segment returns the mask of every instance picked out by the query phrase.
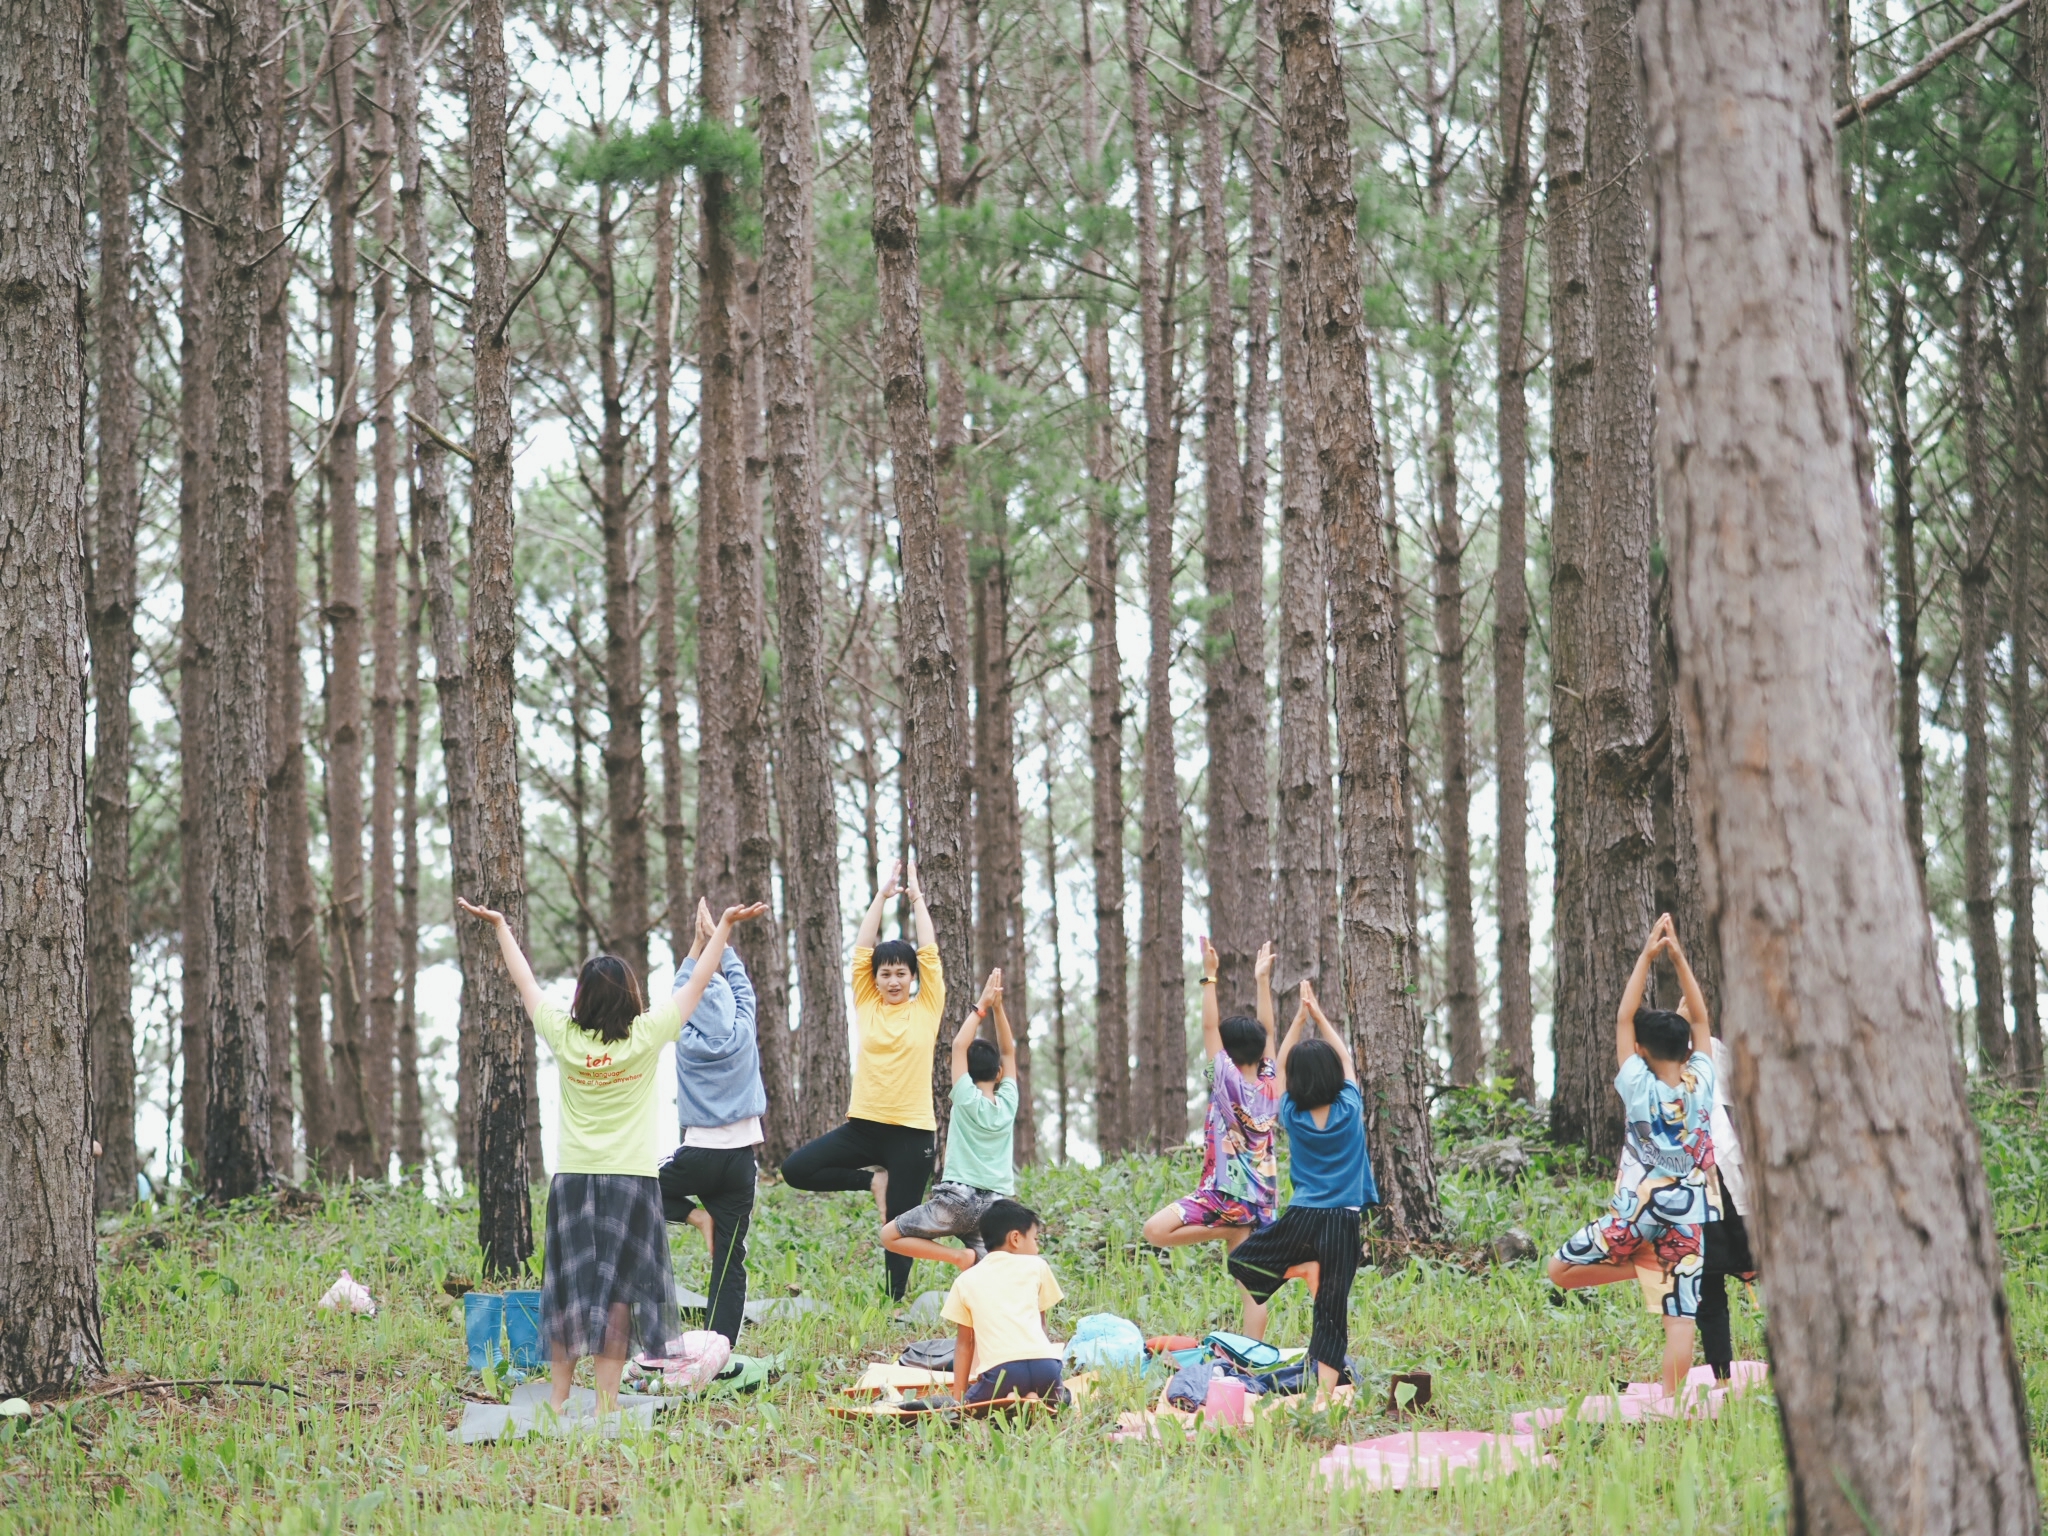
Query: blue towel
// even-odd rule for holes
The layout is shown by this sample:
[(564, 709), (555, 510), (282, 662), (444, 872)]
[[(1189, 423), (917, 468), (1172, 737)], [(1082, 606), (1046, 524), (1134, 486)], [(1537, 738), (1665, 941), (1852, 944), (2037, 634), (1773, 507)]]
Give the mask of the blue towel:
[[(728, 946), (723, 953), (720, 974), (711, 979), (695, 1011), (685, 1023), (676, 1046), (678, 1119), (683, 1128), (716, 1128), (763, 1114), (768, 1104), (761, 1078), (756, 1029), (757, 1000), (748, 974), (736, 951)], [(688, 980), (689, 970), (678, 968), (677, 986)]]

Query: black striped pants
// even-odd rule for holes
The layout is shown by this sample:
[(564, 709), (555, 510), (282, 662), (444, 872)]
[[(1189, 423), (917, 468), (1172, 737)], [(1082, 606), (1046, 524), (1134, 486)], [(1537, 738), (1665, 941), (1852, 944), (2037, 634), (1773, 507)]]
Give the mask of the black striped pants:
[(1228, 1269), (1255, 1301), (1265, 1304), (1284, 1282), (1288, 1268), (1313, 1260), (1321, 1267), (1314, 1301), (1313, 1328), (1308, 1348), (1310, 1359), (1343, 1372), (1348, 1351), (1348, 1303), (1361, 1258), (1361, 1212), (1355, 1208), (1310, 1208), (1291, 1204), (1272, 1225), (1246, 1238), (1229, 1258)]

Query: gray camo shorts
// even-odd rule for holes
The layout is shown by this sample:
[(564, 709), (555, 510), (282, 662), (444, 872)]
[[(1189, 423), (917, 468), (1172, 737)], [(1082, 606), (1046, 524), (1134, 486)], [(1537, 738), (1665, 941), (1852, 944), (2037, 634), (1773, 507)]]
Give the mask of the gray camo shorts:
[(902, 1236), (931, 1240), (949, 1237), (957, 1238), (979, 1255), (986, 1252), (978, 1231), (981, 1218), (1001, 1195), (956, 1181), (943, 1180), (933, 1185), (925, 1202), (903, 1213), (894, 1220)]

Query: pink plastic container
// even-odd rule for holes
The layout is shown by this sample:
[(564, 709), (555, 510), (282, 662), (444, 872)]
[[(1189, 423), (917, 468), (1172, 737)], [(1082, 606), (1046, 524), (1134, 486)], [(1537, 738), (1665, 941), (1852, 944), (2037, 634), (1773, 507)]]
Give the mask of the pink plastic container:
[(1245, 1383), (1235, 1379), (1219, 1376), (1211, 1381), (1205, 1398), (1204, 1417), (1209, 1424), (1241, 1426), (1249, 1422), (1248, 1393)]

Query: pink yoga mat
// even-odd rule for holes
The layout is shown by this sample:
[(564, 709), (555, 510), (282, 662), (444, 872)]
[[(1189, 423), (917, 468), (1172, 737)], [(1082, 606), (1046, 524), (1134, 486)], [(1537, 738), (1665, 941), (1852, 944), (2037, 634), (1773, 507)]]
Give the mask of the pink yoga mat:
[(1395, 1434), (1337, 1447), (1319, 1460), (1319, 1471), (1334, 1484), (1360, 1486), (1371, 1491), (1440, 1487), (1457, 1471), (1465, 1471), (1485, 1480), (1547, 1460), (1533, 1434), (1521, 1433), (1506, 1435), (1469, 1431), (1421, 1431)]
[[(1637, 1422), (1652, 1418), (1716, 1418), (1726, 1401), (1766, 1382), (1769, 1368), (1760, 1361), (1737, 1361), (1732, 1364), (1729, 1382), (1717, 1382), (1708, 1366), (1697, 1366), (1689, 1373), (1676, 1400), (1664, 1396), (1661, 1382), (1632, 1382), (1612, 1393), (1587, 1396), (1581, 1403), (1576, 1416), (1583, 1422)], [(1568, 1411), (1558, 1406), (1513, 1413), (1510, 1426), (1517, 1433), (1534, 1433), (1563, 1422)]]

